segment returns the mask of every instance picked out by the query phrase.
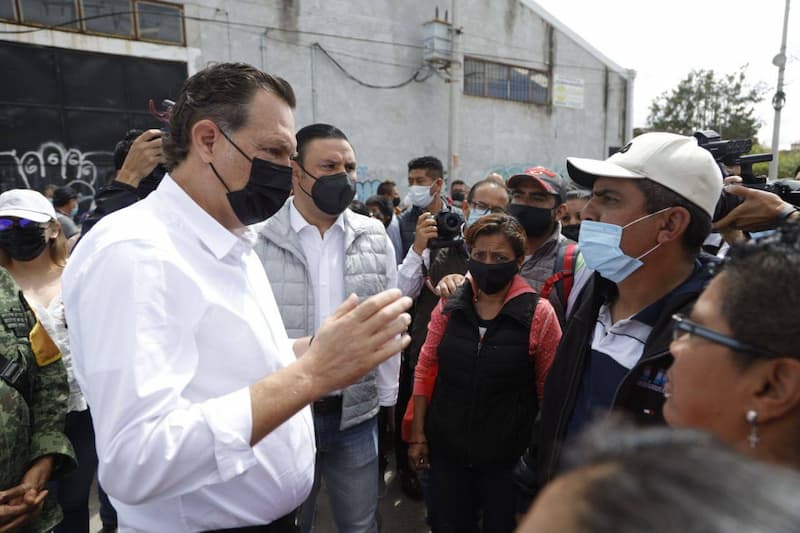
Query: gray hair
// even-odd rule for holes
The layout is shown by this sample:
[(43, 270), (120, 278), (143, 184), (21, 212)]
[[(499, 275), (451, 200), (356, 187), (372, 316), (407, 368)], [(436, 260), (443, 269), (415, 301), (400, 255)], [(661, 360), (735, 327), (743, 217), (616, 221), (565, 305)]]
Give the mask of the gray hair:
[(604, 465), (604, 474), (591, 476), (578, 497), (583, 505), (575, 505), (580, 532), (589, 533), (725, 533), (734, 531), (738, 533), (797, 532), (800, 528), (800, 475), (793, 471), (753, 461), (725, 447), (708, 434), (694, 430), (660, 427), (639, 430), (611, 418), (593, 426), (567, 454), (567, 462), (571, 469)]

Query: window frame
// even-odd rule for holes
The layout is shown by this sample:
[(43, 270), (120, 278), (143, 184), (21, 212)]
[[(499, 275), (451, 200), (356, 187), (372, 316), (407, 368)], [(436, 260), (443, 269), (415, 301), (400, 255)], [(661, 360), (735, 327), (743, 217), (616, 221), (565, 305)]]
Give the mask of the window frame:
[[(545, 70), (534, 69), (527, 67), (465, 56), (464, 61), (462, 90), (465, 95), (526, 104), (549, 105), (552, 85), (549, 73)], [(497, 80), (488, 78), (490, 67), (505, 69), (506, 76), (505, 81), (505, 96), (497, 96), (490, 88), (490, 83)], [(518, 71), (524, 71), (527, 82), (527, 96), (523, 99), (513, 96), (517, 94), (512, 88), (512, 73), (522, 74)], [(547, 81), (544, 99), (536, 99), (533, 90), (533, 76), (543, 76)], [(468, 64), (472, 66), (470, 74), (480, 74), (482, 83), (470, 83), (467, 79)], [(475, 87), (480, 87), (480, 92), (472, 92)], [(475, 70), (474, 65), (481, 65), (480, 70)]]
[[(76, 8), (76, 16), (78, 21), (75, 26), (59, 26), (55, 27), (51, 24), (23, 20), (24, 6), (25, 0), (11, 0), (14, 10), (14, 19), (0, 18), (0, 22), (47, 29), (128, 40), (184, 47), (186, 46), (186, 29), (184, 11), (184, 5), (162, 0), (128, 0), (131, 10), (131, 33), (127, 35), (111, 33), (87, 29), (84, 14), (83, 0), (72, 0)], [(139, 28), (138, 6), (140, 2), (146, 4), (152, 4), (164, 6), (177, 10), (180, 22), (180, 42), (142, 37)]]
[[(186, 39), (185, 18), (184, 16), (183, 5), (173, 3), (160, 0), (131, 0), (133, 5), (134, 13), (134, 17), (135, 33), (138, 39), (144, 42), (148, 42), (178, 46), (186, 46)], [(160, 40), (159, 39), (143, 38), (140, 32), (140, 24), (138, 7), (140, 3), (147, 4), (151, 4), (170, 7), (171, 8), (178, 8), (180, 31), (180, 42)]]

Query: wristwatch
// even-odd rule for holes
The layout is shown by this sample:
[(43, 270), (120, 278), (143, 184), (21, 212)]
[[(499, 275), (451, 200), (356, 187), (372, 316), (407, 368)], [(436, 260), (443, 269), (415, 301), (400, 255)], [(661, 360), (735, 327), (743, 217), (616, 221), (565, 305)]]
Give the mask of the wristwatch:
[(785, 203), (781, 208), (776, 218), (776, 224), (778, 225), (782, 224), (791, 219), (796, 221), (797, 217), (793, 216), (796, 213), (800, 212), (800, 207), (793, 205), (794, 204)]

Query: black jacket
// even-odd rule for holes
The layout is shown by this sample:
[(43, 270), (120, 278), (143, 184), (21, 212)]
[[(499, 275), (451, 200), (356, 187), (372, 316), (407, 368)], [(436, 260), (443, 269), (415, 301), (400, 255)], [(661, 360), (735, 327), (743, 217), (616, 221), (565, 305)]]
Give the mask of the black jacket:
[(95, 209), (91, 211), (83, 222), (82, 227), (81, 236), (86, 235), (92, 227), (104, 217), (111, 213), (129, 206), (135, 203), (139, 200), (138, 189), (130, 185), (113, 180), (95, 196)]
[[(591, 344), (600, 307), (615, 294), (616, 285), (595, 274), (583, 290), (577, 307), (568, 323), (546, 381), (540, 421), (530, 446), (523, 456), (515, 472), (515, 480), (522, 493), (523, 503), (529, 503), (538, 490), (557, 474), (568, 424), (572, 415), (587, 361), (591, 353)], [(654, 305), (660, 306), (658, 317), (646, 342), (641, 359), (628, 373), (617, 389), (612, 409), (624, 411), (635, 421), (642, 424), (664, 424), (662, 412), (663, 402), (663, 374), (673, 362), (669, 347), (672, 337), (671, 318), (673, 314), (683, 312), (691, 307), (710, 280), (711, 272), (707, 266), (716, 259), (709, 256), (701, 256), (691, 276), (682, 284)]]
[(481, 339), (471, 284), (465, 283), (444, 307), (443, 312), (450, 316), (437, 350), (439, 363), (435, 387), (426, 419), (426, 433), (432, 449), (463, 465), (514, 464), (528, 443), (538, 409), (534, 366), (529, 353), (531, 323), (539, 297), (532, 291), (519, 294), (506, 302)]

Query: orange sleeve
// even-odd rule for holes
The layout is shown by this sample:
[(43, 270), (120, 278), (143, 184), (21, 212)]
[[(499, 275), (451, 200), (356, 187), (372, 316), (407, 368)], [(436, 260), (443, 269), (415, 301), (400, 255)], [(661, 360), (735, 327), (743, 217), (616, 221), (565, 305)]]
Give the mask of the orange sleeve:
[(426, 339), (421, 349), (419, 358), (415, 369), (413, 395), (424, 395), (430, 404), (438, 369), (438, 348), (450, 317), (442, 312), (446, 299), (440, 299), (431, 314)]
[(550, 302), (540, 297), (532, 319), (529, 340), (529, 353), (534, 363), (536, 382), (536, 391), (538, 399), (541, 405), (543, 397), (545, 381), (560, 341), (562, 333), (556, 314)]

